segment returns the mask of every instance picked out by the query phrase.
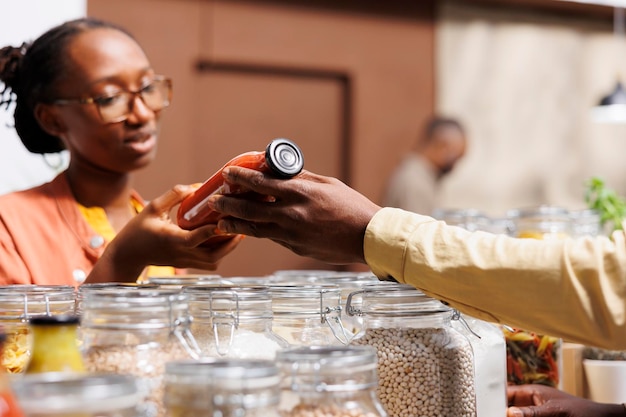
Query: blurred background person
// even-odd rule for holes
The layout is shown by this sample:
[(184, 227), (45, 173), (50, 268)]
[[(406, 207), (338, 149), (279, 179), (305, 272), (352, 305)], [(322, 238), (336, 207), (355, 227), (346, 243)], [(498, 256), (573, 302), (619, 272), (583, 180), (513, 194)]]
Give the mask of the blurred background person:
[(439, 116), (435, 116), (427, 122), (421, 134), (412, 151), (406, 155), (390, 177), (383, 201), (384, 206), (396, 207), (422, 214), (431, 214), (438, 204), (438, 190), (442, 179), (451, 172), (456, 164), (465, 154), (467, 141), (465, 131), (460, 122), (454, 119)]

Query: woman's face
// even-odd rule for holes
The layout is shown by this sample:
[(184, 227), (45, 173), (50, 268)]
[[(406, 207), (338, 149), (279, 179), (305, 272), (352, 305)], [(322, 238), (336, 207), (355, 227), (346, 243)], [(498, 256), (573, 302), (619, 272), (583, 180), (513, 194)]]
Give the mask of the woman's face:
[[(71, 164), (79, 164), (107, 172), (126, 173), (146, 166), (153, 160), (156, 154), (159, 112), (151, 111), (137, 94), (132, 98), (127, 119), (121, 122), (105, 123), (101, 117), (96, 104), (92, 103), (81, 104), (77, 102), (55, 106), (55, 110), (63, 129), (60, 135), (70, 153)], [(89, 98), (107, 96), (123, 91), (138, 91), (147, 86), (155, 76), (148, 60), (140, 46), (131, 38), (125, 34), (113, 29), (98, 28), (81, 33), (70, 42), (67, 48), (66, 73), (55, 88), (58, 99)]]

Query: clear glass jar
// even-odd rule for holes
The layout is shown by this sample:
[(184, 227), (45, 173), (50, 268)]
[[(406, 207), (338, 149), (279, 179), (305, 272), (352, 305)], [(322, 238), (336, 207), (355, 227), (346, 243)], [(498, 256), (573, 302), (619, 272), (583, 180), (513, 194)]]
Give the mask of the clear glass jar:
[(223, 359), (207, 361), (176, 361), (166, 364), (164, 402), (168, 417), (198, 417), (203, 416), (226, 417), (279, 417), (278, 408), (280, 397), (280, 373), (274, 362), (263, 360)]
[(12, 380), (13, 389), (26, 417), (144, 417), (138, 407), (141, 401), (141, 397), (134, 378), (126, 375), (100, 374), (78, 374), (49, 373), (28, 375)]
[(143, 410), (147, 417), (164, 416), (162, 404), (162, 381), (166, 362), (183, 359), (197, 358), (197, 346), (189, 330), (189, 318), (187, 296), (179, 291), (154, 289), (132, 290), (117, 289), (87, 292), (83, 301), (83, 311), (81, 328), (82, 348), (86, 369), (91, 372), (106, 372), (132, 374), (137, 378), (141, 391), (144, 395)]
[(277, 351), (290, 345), (272, 331), (272, 299), (267, 287), (253, 286), (213, 285), (215, 286), (189, 286), (184, 289), (189, 298), (189, 311), (192, 318), (191, 331), (200, 349), (201, 357), (256, 359), (274, 359)]
[(448, 209), (438, 208), (433, 211), (432, 216), (433, 218), (444, 221), (446, 224), (461, 227), (470, 231), (483, 230), (489, 223), (489, 218), (481, 211), (474, 209)]
[(330, 284), (305, 284), (301, 285), (269, 285), (272, 298), (273, 322), (272, 328), (274, 332), (287, 341), (291, 346), (332, 345), (347, 344), (354, 335), (343, 324), (341, 317), (341, 292), (337, 285)]
[(282, 351), (278, 353), (276, 361), (283, 375), (283, 393), (281, 397), (280, 409), (282, 417), (306, 417), (313, 416), (336, 417), (387, 417), (376, 393), (378, 384), (377, 375), (377, 361), (376, 348), (365, 346), (306, 346)]
[(598, 211), (591, 209), (583, 209), (581, 210), (574, 210), (570, 211), (570, 215), (572, 224), (572, 236), (577, 237), (590, 236), (594, 237), (603, 234), (600, 218)]
[[(542, 335), (520, 329), (502, 326), (507, 346), (507, 358), (508, 382), (515, 385), (536, 383), (554, 387), (558, 387), (560, 382), (561, 354), (562, 339), (548, 335)], [(515, 236), (521, 238), (531, 238), (544, 240), (563, 239), (571, 237), (572, 233), (572, 218), (570, 212), (564, 208), (552, 206), (540, 206), (531, 208), (514, 210), (509, 213), (515, 224)]]
[(158, 288), (158, 286), (154, 284), (134, 283), (109, 282), (105, 283), (88, 283), (80, 285), (76, 290), (75, 299), (75, 314), (80, 317), (82, 313), (82, 302), (87, 292), (105, 290), (131, 290), (154, 289)]
[(502, 417), (506, 415), (507, 403), (507, 359), (505, 338), (499, 326), (455, 311), (453, 315), (452, 326), (467, 337), (472, 347), (474, 358), (476, 400), (477, 416), (484, 417)]
[[(347, 302), (348, 314), (362, 314), (364, 318), (364, 329), (352, 341), (352, 345), (367, 345), (375, 347), (378, 353), (379, 397), (387, 413), (393, 417), (416, 416), (462, 416), (473, 417), (477, 415), (476, 407), (474, 361), (471, 344), (465, 336), (451, 326), (453, 310), (410, 286), (398, 284), (377, 287), (352, 293)], [(356, 298), (362, 298), (360, 309), (355, 309), (352, 302)]]
[(7, 336), (1, 359), (1, 365), (10, 373), (21, 373), (27, 365), (32, 347), (32, 339), (28, 323), (31, 317), (74, 314), (75, 291), (73, 286), (63, 286), (15, 285), (8, 286), (0, 286), (0, 323)]

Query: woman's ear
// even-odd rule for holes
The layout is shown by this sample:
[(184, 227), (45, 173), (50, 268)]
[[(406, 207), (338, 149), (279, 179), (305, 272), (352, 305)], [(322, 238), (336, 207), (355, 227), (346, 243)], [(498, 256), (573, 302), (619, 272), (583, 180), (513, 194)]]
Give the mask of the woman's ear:
[(49, 104), (37, 103), (34, 110), (34, 116), (41, 127), (46, 133), (59, 138), (67, 129), (65, 124), (56, 110), (55, 106)]

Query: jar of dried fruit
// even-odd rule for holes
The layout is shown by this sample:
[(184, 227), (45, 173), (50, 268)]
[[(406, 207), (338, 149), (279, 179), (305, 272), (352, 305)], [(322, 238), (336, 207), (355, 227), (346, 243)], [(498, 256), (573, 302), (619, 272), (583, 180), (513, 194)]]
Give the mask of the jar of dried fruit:
[(272, 331), (272, 299), (268, 288), (264, 286), (244, 285), (202, 285), (185, 287), (184, 292), (189, 298), (189, 312), (192, 318), (192, 323), (190, 329), (200, 349), (201, 356), (217, 358), (274, 359), (277, 351), (290, 345)]
[(162, 381), (166, 362), (197, 357), (197, 347), (189, 330), (189, 319), (187, 296), (179, 291), (173, 291), (156, 289), (126, 290), (119, 288), (112, 290), (90, 291), (85, 294), (82, 305), (82, 315), (81, 334), (83, 354), (86, 369), (91, 372), (106, 372), (130, 374), (136, 376), (142, 392), (145, 396), (142, 409), (148, 417), (165, 415), (162, 405)]
[(28, 363), (32, 347), (32, 339), (29, 327), (29, 320), (34, 317), (70, 314), (74, 314), (75, 294), (74, 286), (67, 286), (12, 285), (8, 286), (0, 286), (0, 324), (6, 333), (7, 337), (0, 361), (2, 366), (10, 373), (22, 373)]
[[(379, 397), (387, 413), (394, 417), (422, 416), (427, 417), (444, 416), (473, 417), (477, 415), (476, 406), (474, 360), (471, 345), (467, 338), (451, 326), (453, 310), (440, 302), (425, 295), (411, 286), (399, 284), (395, 285), (375, 286), (350, 294), (347, 303), (348, 314), (362, 314), (364, 318), (364, 328), (352, 341), (352, 345), (367, 345), (375, 347), (378, 353)], [(360, 308), (353, 308), (355, 298), (361, 298)]]
[(279, 417), (278, 408), (280, 397), (280, 374), (277, 367), (272, 361), (247, 359), (221, 359), (219, 360), (185, 361), (175, 361), (167, 364), (164, 380), (164, 403), (169, 417), (186, 417), (209, 416), (232, 417)]
[(283, 375), (282, 394), (280, 408), (282, 417), (303, 417), (314, 416), (337, 417), (387, 417), (384, 409), (377, 397), (376, 390), (378, 385), (377, 374), (377, 358), (375, 349), (368, 346), (328, 346), (322, 347), (308, 346), (284, 350), (278, 353), (276, 361)]

